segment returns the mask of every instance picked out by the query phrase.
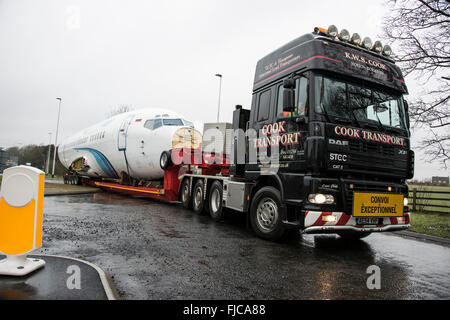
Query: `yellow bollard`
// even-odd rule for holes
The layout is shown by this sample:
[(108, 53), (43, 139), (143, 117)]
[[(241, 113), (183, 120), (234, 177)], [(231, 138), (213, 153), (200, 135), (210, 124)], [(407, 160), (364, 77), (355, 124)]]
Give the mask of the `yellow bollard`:
[(6, 275), (23, 276), (45, 265), (45, 260), (27, 258), (27, 254), (37, 248), (41, 247), (42, 243), (43, 204), (44, 184), (44, 172), (38, 169), (28, 166), (18, 166), (4, 170), (0, 193), (0, 253), (6, 254), (6, 259), (0, 260), (0, 275)]

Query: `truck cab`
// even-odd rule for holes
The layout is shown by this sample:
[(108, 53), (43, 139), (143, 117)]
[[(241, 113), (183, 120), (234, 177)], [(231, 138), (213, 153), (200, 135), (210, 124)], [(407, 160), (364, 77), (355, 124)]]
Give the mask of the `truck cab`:
[[(403, 97), (407, 90), (401, 71), (390, 57), (390, 46), (383, 47), (379, 41), (373, 44), (369, 38), (361, 39), (357, 33), (352, 36), (345, 29), (338, 33), (335, 26), (328, 29), (316, 28), (312, 33), (304, 35), (292, 41), (258, 61), (255, 74), (251, 110), (236, 109), (233, 120), (233, 129), (245, 131), (245, 142), (234, 138), (235, 144), (245, 143), (247, 152), (244, 159), (237, 156), (232, 157), (230, 172), (234, 178), (242, 178), (253, 183), (249, 212), (251, 224), (259, 236), (271, 239), (279, 237), (288, 228), (300, 228), (306, 233), (337, 233), (343, 236), (360, 238), (376, 231), (389, 231), (409, 228), (409, 212), (407, 204), (408, 189), (405, 180), (413, 177), (414, 154), (410, 147), (408, 106)], [(234, 155), (239, 147), (234, 145)]]

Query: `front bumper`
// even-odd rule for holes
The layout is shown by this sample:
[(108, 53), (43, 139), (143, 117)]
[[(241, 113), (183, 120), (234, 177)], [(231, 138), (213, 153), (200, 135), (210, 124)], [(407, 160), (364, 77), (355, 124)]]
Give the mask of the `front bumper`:
[[(309, 211), (305, 211), (305, 223), (303, 231), (305, 233), (327, 233), (350, 232), (377, 232), (396, 231), (408, 229), (410, 226), (410, 217), (409, 213), (404, 213), (403, 217), (388, 217), (380, 218), (380, 223), (376, 225), (360, 225), (356, 223), (356, 218), (350, 215), (348, 215), (342, 212), (331, 212)], [(323, 217), (327, 216), (333, 216), (336, 218), (334, 222), (328, 222)]]

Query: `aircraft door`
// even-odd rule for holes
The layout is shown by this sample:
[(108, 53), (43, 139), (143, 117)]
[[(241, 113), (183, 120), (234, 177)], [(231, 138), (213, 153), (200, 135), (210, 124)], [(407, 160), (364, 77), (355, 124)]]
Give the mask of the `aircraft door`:
[(127, 135), (129, 126), (131, 122), (131, 120), (134, 116), (135, 115), (130, 115), (122, 121), (122, 123), (119, 128), (118, 137), (118, 149), (119, 151), (123, 151), (126, 150), (127, 144)]

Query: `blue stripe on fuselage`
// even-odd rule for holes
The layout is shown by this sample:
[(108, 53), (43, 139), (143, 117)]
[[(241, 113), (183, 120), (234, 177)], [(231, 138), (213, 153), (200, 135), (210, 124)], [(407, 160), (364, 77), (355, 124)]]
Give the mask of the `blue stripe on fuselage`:
[(80, 151), (89, 151), (94, 157), (94, 158), (104, 173), (110, 177), (119, 178), (116, 172), (113, 167), (109, 161), (102, 153), (97, 150), (90, 148), (75, 148), (75, 150)]

